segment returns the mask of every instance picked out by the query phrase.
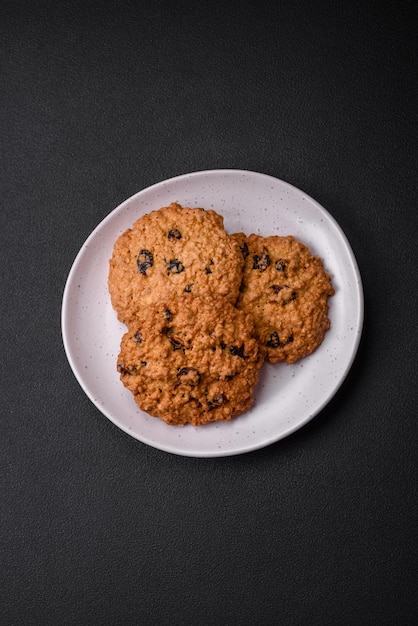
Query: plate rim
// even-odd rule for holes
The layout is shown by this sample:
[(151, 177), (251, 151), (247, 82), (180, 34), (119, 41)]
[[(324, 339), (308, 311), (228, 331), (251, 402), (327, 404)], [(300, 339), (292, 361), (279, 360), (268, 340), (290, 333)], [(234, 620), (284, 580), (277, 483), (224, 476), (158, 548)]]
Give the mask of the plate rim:
[[(61, 332), (64, 349), (71, 369), (81, 388), (96, 408), (117, 427), (134, 439), (146, 445), (165, 452), (179, 456), (199, 458), (211, 458), (241, 455), (267, 447), (291, 435), (319, 415), (339, 391), (352, 367), (357, 355), (363, 332), (364, 320), (364, 287), (358, 263), (348, 238), (341, 226), (327, 209), (306, 192), (292, 184), (274, 176), (253, 170), (230, 168), (218, 168), (216, 169), (196, 170), (161, 180), (139, 190), (124, 200), (110, 211), (94, 228), (82, 244), (72, 263), (66, 279), (62, 297), (61, 314)], [(306, 417), (284, 429), (276, 436), (233, 449), (216, 449), (211, 452), (195, 450), (176, 450), (168, 445), (155, 442), (139, 437), (127, 427), (120, 420), (104, 407), (99, 407), (72, 358), (69, 338), (68, 319), (69, 313), (67, 307), (69, 294), (73, 277), (84, 254), (86, 248), (99, 231), (113, 218), (115, 213), (123, 211), (125, 207), (142, 195), (164, 185), (200, 176), (215, 176), (217, 175), (240, 175), (260, 177), (280, 184), (304, 196), (311, 203), (326, 216), (342, 240), (356, 278), (355, 287), (357, 298), (355, 337), (349, 358), (344, 369), (332, 389), (314, 411), (306, 411)]]

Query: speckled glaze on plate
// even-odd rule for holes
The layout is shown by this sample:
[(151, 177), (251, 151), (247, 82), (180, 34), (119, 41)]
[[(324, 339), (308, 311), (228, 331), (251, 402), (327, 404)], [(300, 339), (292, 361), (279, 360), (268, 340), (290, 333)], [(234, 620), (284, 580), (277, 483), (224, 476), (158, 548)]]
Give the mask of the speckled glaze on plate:
[[(83, 390), (100, 411), (126, 433), (146, 444), (171, 453), (196, 457), (211, 457), (241, 454), (269, 445), (292, 433), (317, 415), (339, 389), (353, 362), (359, 345), (363, 322), (363, 291), (357, 263), (346, 237), (332, 216), (314, 200), (290, 184), (264, 174), (239, 170), (210, 170), (187, 174), (163, 181), (139, 192), (122, 203), (99, 224), (81, 248), (70, 271), (64, 291), (62, 311), (62, 331), (65, 350), (71, 367)], [(111, 305), (107, 287), (108, 263), (116, 238), (143, 214), (166, 205), (175, 200), (185, 206), (213, 208), (224, 216), (226, 230), (231, 233), (239, 231), (264, 235), (294, 235), (323, 259), (326, 270), (330, 273), (336, 294), (330, 299), (331, 326), (322, 344), (313, 354), (295, 364), (263, 365), (253, 407), (247, 413), (228, 422), (210, 424), (202, 427), (173, 427), (139, 410), (131, 394), (120, 382), (116, 364), (120, 340), (126, 328), (118, 321)]]

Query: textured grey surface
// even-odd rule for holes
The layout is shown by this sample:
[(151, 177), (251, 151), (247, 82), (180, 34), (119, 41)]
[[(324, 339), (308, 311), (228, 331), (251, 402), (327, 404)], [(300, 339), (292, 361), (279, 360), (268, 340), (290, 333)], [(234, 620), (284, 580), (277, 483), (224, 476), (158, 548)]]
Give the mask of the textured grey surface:
[[(417, 287), (417, 48), (412, 3), (356, 4), (321, 2), (139, 3), (17, 3), (0, 7), (0, 114), (1, 396), (0, 617), (1, 624), (168, 624), (331, 624), (415, 624), (418, 618), (416, 565), (417, 561)], [(318, 417), (291, 437), (265, 449), (239, 457), (206, 460), (178, 457), (152, 449), (128, 437), (97, 411), (80, 389), (67, 363), (61, 341), (60, 312), (64, 283), (76, 254), (93, 228), (121, 201), (150, 184), (185, 172), (215, 168), (240, 168), (268, 173), (298, 186), (326, 207), (345, 230), (358, 260), (365, 288), (365, 329), (357, 361), (339, 393)]]

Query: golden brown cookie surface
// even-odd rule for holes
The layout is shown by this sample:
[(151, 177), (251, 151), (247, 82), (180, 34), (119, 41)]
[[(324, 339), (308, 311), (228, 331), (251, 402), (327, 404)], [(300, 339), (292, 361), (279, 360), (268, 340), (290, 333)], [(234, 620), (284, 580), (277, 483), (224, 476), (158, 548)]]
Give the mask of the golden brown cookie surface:
[(212, 210), (183, 207), (177, 203), (173, 203), (168, 206), (144, 215), (136, 221), (132, 228), (127, 230), (117, 239), (110, 262), (108, 283), (113, 306), (122, 322), (128, 323), (134, 315), (139, 306), (143, 306), (175, 294), (186, 292), (203, 295), (210, 292), (223, 296), (233, 303), (237, 300), (243, 261), (236, 241), (227, 234), (223, 225), (223, 217)]
[(254, 327), (251, 317), (243, 311), (239, 311), (224, 298), (215, 296), (200, 297), (186, 293), (140, 310), (128, 327), (128, 332), (123, 336), (117, 366), (123, 384), (132, 392), (139, 407), (153, 416), (159, 417), (169, 424), (178, 425), (190, 423), (196, 426), (215, 421), (227, 420), (246, 411), (253, 404), (253, 393), (263, 360), (263, 355), (254, 336)]
[(320, 258), (312, 255), (307, 247), (292, 236), (282, 237), (276, 236), (264, 237), (253, 234), (247, 237), (242, 233), (237, 233), (231, 236), (239, 243), (245, 262), (240, 296), (237, 302), (237, 307), (251, 314), (255, 322), (259, 343), (267, 350), (265, 359), (272, 363), (283, 361), (292, 363), (308, 355), (320, 345), (330, 324), (328, 316), (328, 299), (334, 292), (329, 275), (325, 272)]

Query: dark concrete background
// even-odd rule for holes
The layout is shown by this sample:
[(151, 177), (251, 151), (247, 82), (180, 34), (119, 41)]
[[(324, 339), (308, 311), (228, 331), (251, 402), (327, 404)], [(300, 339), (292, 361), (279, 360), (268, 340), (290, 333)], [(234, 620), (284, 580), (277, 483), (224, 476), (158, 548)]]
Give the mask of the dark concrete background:
[[(23, 2), (0, 6), (0, 130), (1, 380), (0, 622), (6, 626), (31, 624), (255, 625), (400, 625), (417, 623), (417, 261), (417, 42), (412, 2), (359, 3), (290, 1), (276, 2)], [(217, 459), (196, 459), (174, 456), (148, 447), (122, 433), (89, 402), (72, 374), (61, 343), (60, 314), (64, 283), (78, 250), (95, 226), (126, 197), (160, 180), (191, 171), (217, 168), (249, 169), (276, 176), (300, 188), (324, 205), (344, 229), (359, 263), (365, 290), (365, 330), (356, 362), (341, 390), (317, 418), (292, 436), (265, 449), (242, 456)]]

